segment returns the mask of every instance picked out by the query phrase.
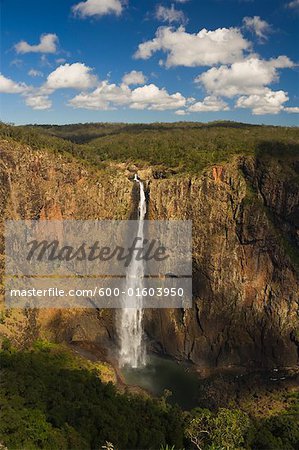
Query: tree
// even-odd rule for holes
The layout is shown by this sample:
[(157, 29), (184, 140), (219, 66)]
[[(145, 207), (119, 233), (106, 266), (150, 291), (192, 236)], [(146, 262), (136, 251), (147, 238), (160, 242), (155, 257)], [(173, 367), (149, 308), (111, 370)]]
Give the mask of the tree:
[(213, 443), (217, 446), (218, 445), (228, 450), (231, 449), (240, 449), (244, 443), (245, 439), (246, 432), (248, 431), (250, 424), (250, 420), (247, 414), (237, 409), (232, 409), (220, 408), (217, 414), (214, 419), (214, 425), (212, 435), (211, 435)]
[(185, 434), (188, 439), (195, 445), (198, 450), (202, 450), (210, 441), (211, 434), (213, 429), (213, 420), (214, 420), (212, 412), (207, 409), (202, 409), (196, 408), (187, 419), (188, 423), (185, 429)]
[(209, 410), (205, 409), (194, 409), (187, 418), (187, 425), (185, 429), (185, 435), (198, 450), (202, 450), (208, 446), (213, 446), (210, 448), (232, 450), (240, 449), (244, 443), (246, 433), (250, 425), (250, 421), (247, 415), (241, 411), (236, 409), (232, 410), (220, 408), (217, 413), (213, 413)]

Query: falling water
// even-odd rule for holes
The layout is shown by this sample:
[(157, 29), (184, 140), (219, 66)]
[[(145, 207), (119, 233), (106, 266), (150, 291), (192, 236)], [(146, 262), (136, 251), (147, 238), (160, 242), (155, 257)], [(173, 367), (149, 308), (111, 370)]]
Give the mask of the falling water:
[[(124, 307), (121, 311), (120, 324), (120, 365), (135, 368), (145, 365), (146, 360), (145, 349), (143, 343), (143, 335), (142, 320), (143, 316), (142, 301), (142, 297), (135, 297), (136, 307), (130, 308), (125, 307), (132, 298), (124, 297)], [(143, 282), (144, 270), (143, 261), (136, 261), (134, 257), (127, 271), (126, 282), (126, 293), (130, 287), (134, 292), (141, 291), (143, 287)], [(146, 213), (146, 198), (143, 184), (136, 174), (133, 180), (139, 184), (140, 199), (138, 209), (138, 229), (137, 236), (143, 240), (144, 232), (144, 221)]]

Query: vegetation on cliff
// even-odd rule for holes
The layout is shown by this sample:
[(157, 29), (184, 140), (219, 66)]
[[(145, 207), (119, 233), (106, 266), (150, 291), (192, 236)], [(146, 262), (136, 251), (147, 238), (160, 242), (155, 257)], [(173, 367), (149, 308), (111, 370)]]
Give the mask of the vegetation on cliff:
[(294, 392), (283, 407), (270, 416), (256, 418), (251, 414), (236, 407), (215, 409), (197, 408), (189, 412), (182, 412), (179, 407), (168, 404), (166, 396), (160, 399), (150, 399), (130, 394), (120, 394), (111, 382), (103, 383), (100, 378), (98, 368), (92, 364), (80, 360), (64, 347), (39, 340), (31, 348), (21, 351), (12, 348), (9, 341), (5, 340), (0, 351), (2, 387), (0, 397), (1, 411), (0, 442), (10, 449), (68, 449), (75, 450), (100, 449), (107, 442), (113, 442), (113, 449), (155, 449), (172, 447), (178, 449), (218, 449), (295, 450), (299, 443), (298, 404), (299, 396)]

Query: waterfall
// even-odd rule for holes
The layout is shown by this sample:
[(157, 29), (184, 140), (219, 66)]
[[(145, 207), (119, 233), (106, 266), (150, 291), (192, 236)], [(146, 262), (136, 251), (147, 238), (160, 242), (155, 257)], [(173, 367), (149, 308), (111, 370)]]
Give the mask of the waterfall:
[[(129, 366), (135, 368), (145, 365), (146, 361), (145, 349), (143, 343), (143, 330), (142, 323), (143, 313), (142, 304), (143, 302), (142, 297), (135, 297), (136, 304), (136, 308), (127, 308), (125, 307), (131, 299), (125, 296), (124, 301), (124, 307), (121, 311), (120, 324), (120, 366)], [(143, 282), (144, 270), (143, 261), (137, 261), (133, 258), (131, 263), (128, 268), (126, 278), (126, 292), (132, 287), (135, 293), (137, 289), (141, 291), (143, 287)], [(144, 234), (144, 221), (146, 213), (146, 198), (143, 184), (135, 174), (134, 181), (138, 183), (140, 196), (138, 210), (138, 227), (137, 236), (143, 240)]]

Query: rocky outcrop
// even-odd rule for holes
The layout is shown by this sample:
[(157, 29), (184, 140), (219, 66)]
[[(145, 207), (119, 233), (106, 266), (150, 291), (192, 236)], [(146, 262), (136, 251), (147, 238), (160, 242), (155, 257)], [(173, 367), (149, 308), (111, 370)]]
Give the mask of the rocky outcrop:
[[(148, 219), (191, 219), (193, 223), (193, 281), (194, 307), (187, 310), (146, 310), (145, 315), (145, 329), (149, 345), (152, 349), (176, 358), (187, 359), (204, 368), (239, 366), (252, 367), (290, 366), (297, 363), (299, 334), (298, 313), (298, 257), (299, 237), (298, 232), (299, 210), (298, 163), (292, 159), (285, 164), (279, 160), (240, 156), (225, 164), (209, 167), (199, 175), (177, 175), (158, 168), (149, 168), (138, 173), (147, 181)], [(65, 156), (51, 154), (2, 141), (0, 175), (1, 179), (0, 206), (2, 218), (33, 218), (46, 219), (61, 218), (92, 219), (96, 218), (121, 219), (131, 217), (136, 199), (130, 176), (136, 168), (125, 165), (110, 166), (108, 171), (100, 171)], [(97, 342), (108, 347), (117, 340), (115, 328), (114, 311), (81, 310), (65, 311), (48, 310), (34, 313), (35, 332), (32, 339), (39, 334), (58, 340)], [(20, 341), (28, 334), (29, 320), (9, 312), (0, 325), (0, 332), (10, 334)]]

